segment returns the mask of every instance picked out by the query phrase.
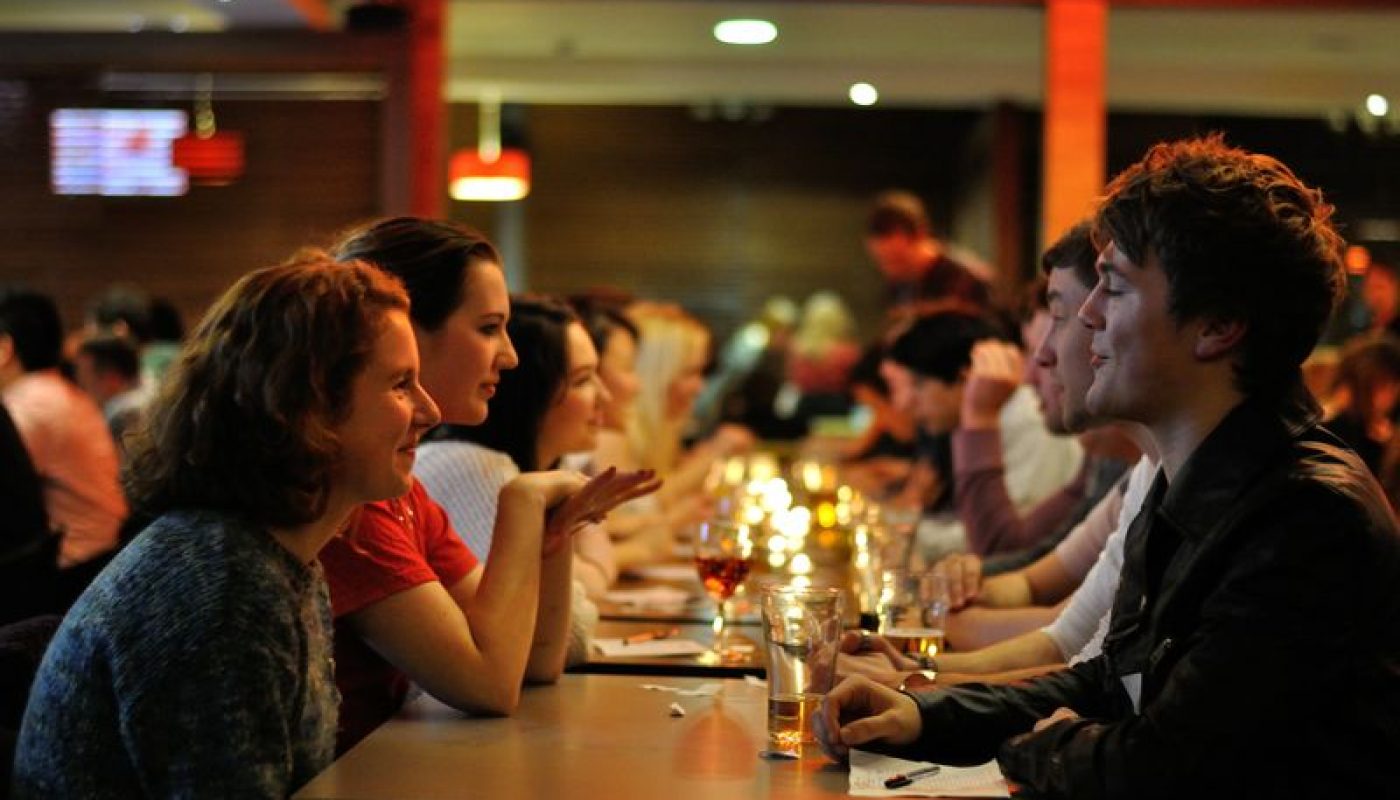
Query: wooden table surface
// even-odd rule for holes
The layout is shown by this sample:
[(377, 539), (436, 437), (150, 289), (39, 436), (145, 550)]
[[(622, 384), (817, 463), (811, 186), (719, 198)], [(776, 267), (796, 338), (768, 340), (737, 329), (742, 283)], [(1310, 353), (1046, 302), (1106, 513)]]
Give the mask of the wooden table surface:
[[(769, 761), (758, 756), (766, 745), (766, 688), (735, 680), (723, 680), (721, 693), (713, 697), (687, 697), (639, 688), (645, 682), (690, 688), (710, 681), (692, 678), (644, 678), (615, 675), (565, 675), (557, 685), (527, 689), (513, 718), (469, 718), (424, 695), (409, 704), (400, 716), (381, 727), (294, 796), (306, 800), (401, 798), (428, 800), (466, 798), (521, 798), (713, 800), (720, 798), (828, 798), (847, 796), (847, 772), (819, 755), (799, 761)], [(674, 701), (686, 709), (686, 717), (672, 717), (667, 709)]]

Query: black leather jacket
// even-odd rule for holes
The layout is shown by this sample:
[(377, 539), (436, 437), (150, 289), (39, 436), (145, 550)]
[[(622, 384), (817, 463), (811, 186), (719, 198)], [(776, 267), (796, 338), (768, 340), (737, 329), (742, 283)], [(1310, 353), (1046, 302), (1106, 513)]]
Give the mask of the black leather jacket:
[[(1279, 409), (1248, 402), (1233, 410), (1192, 455), (1170, 487), (1160, 474), (1126, 540), (1123, 573), (1103, 656), (1031, 682), (1008, 686), (975, 685), (916, 696), (924, 720), (919, 757), (969, 764), (997, 756), (1006, 774), (1036, 795), (1054, 797), (1400, 797), (1400, 533), (1384, 494), (1359, 459), (1318, 424), (1313, 403), (1294, 401)], [(1033, 724), (1062, 706), (1081, 716), (1029, 734)], [(1140, 675), (1136, 709), (1127, 688)]]

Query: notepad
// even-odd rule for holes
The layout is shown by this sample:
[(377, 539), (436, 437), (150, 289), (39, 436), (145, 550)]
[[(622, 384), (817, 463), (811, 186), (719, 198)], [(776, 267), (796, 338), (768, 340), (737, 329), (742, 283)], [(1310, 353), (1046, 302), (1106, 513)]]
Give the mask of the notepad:
[(604, 655), (610, 657), (646, 657), (691, 656), (703, 653), (707, 648), (696, 641), (689, 639), (676, 637), (627, 644), (622, 638), (600, 638), (593, 641), (594, 647)]
[(884, 781), (893, 776), (928, 766), (929, 762), (910, 761), (852, 749), (850, 755), (849, 795), (860, 797), (934, 796), (945, 797), (991, 797), (1010, 798), (1010, 793), (1006, 781), (995, 761), (972, 767), (959, 767), (943, 765), (937, 774), (921, 777), (909, 786), (896, 789), (884, 789)]

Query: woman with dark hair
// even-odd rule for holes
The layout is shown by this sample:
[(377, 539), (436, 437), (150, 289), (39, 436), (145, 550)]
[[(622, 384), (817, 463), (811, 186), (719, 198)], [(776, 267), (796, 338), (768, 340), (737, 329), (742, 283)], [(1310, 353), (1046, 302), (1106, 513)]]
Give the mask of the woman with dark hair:
[(440, 417), (417, 380), (418, 360), (404, 289), (380, 271), (358, 263), (338, 264), (324, 254), (306, 253), (284, 265), (254, 272), (240, 280), (208, 311), (131, 441), (126, 486), (138, 509), (156, 519), (106, 568), (70, 611), (46, 653), (31, 695), (18, 745), (14, 786), (16, 797), (285, 797), (332, 762), (337, 716), (326, 584), (316, 558), (323, 546), (346, 529), (358, 507), (408, 491), (416, 441)]
[[(589, 337), (570, 308), (546, 297), (514, 297), (507, 330), (521, 357), (518, 367), (502, 374), (490, 415), (481, 426), (442, 425), (424, 446), (415, 473), (430, 495), (444, 507), (455, 529), (482, 561), (490, 555), (499, 489), (521, 473), (555, 468), (565, 454), (591, 450), (595, 446), (606, 392), (598, 377), (598, 357)], [(576, 534), (573, 573), (576, 585), (570, 643), (570, 663), (583, 658), (598, 613), (588, 598), (599, 598), (617, 576), (607, 532), (592, 524)]]
[[(483, 564), (455, 532), (445, 511), (416, 480), (404, 498), (365, 507), (353, 537), (333, 542), (322, 555), (336, 618), (337, 680), (342, 694), (340, 748), (346, 749), (399, 709), (411, 680), (448, 705), (473, 713), (510, 714), (519, 702), (522, 681), (551, 682), (561, 674), (567, 649), (572, 591), (572, 535), (589, 523), (599, 521), (617, 504), (657, 488), (650, 474), (609, 471), (586, 483), (578, 473), (557, 470), (524, 473), (504, 484), (498, 496), (489, 554)], [(443, 421), (455, 425), (479, 425), (487, 419), (488, 403), (518, 358), (507, 331), (511, 308), (498, 255), (492, 245), (474, 231), (447, 223), (402, 216), (378, 222), (348, 235), (335, 250), (340, 259), (364, 259), (401, 278), (413, 301), (412, 314), (422, 366), (422, 383), (441, 408)]]

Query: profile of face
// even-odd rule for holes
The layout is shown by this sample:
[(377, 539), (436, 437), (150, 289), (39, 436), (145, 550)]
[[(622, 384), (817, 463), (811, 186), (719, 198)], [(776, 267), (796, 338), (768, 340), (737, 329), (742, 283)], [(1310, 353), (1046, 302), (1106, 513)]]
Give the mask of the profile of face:
[(912, 371), (892, 359), (886, 358), (880, 362), (879, 372), (888, 385), (890, 403), (891, 407), (898, 412), (912, 417), (914, 410), (914, 377)]
[(489, 400), (494, 396), (501, 372), (515, 367), (519, 361), (505, 327), (510, 313), (509, 294), (501, 268), (494, 263), (476, 262), (464, 271), (463, 301), (435, 332), (416, 329), (422, 366), (422, 384), (437, 403), (446, 422), (461, 425), (480, 425), (487, 417)]
[(930, 434), (939, 435), (953, 431), (958, 426), (965, 383), (963, 377), (952, 384), (936, 378), (913, 373), (912, 416), (921, 429)]
[(619, 327), (608, 336), (599, 364), (599, 376), (607, 390), (608, 397), (603, 404), (603, 425), (611, 430), (625, 430), (633, 412), (633, 405), (640, 391), (640, 380), (636, 370), (637, 342), (630, 332)]
[(599, 376), (599, 359), (591, 339), (582, 325), (575, 322), (569, 325), (566, 332), (566, 341), (568, 366), (562, 385), (556, 388), (556, 398), (541, 420), (538, 444), (542, 467), (567, 454), (593, 450), (597, 445), (597, 433), (603, 422), (603, 408), (610, 399), (609, 393)]
[(1135, 264), (1111, 242), (1100, 253), (1096, 266), (1099, 279), (1077, 314), (1091, 334), (1090, 357), (1093, 379), (1086, 395), (1086, 410), (1097, 417), (1152, 424), (1179, 406), (1183, 393), (1197, 391), (1194, 369), (1198, 324), (1180, 324), (1169, 314), (1170, 290), (1167, 276), (1154, 254), (1149, 254), (1144, 265)]
[(667, 387), (666, 408), (667, 419), (681, 420), (689, 417), (695, 402), (704, 387), (704, 372), (706, 353), (704, 347), (697, 347), (688, 353), (678, 372)]
[(74, 380), (81, 389), (101, 404), (131, 387), (115, 371), (99, 369), (93, 356), (81, 351), (73, 358), (74, 370)]
[(921, 261), (920, 239), (912, 233), (896, 231), (882, 235), (867, 237), (865, 243), (868, 254), (888, 280), (909, 280), (918, 277), (924, 265)]
[(1086, 405), (1086, 398), (1095, 375), (1090, 363), (1092, 332), (1076, 315), (1091, 291), (1076, 277), (1073, 268), (1057, 268), (1050, 270), (1047, 282), (1048, 325), (1039, 344), (1033, 351), (1033, 360), (1039, 367), (1037, 386), (1045, 412), (1047, 426), (1053, 431), (1061, 433), (1079, 433), (1089, 427), (1093, 418)]
[(364, 365), (352, 381), (348, 412), (333, 428), (339, 440), (340, 456), (334, 479), (337, 489), (352, 502), (359, 503), (399, 497), (409, 491), (417, 444), (421, 436), (441, 420), (437, 406), (419, 382), (419, 357), (412, 325), (405, 311), (391, 310), (386, 312)]

